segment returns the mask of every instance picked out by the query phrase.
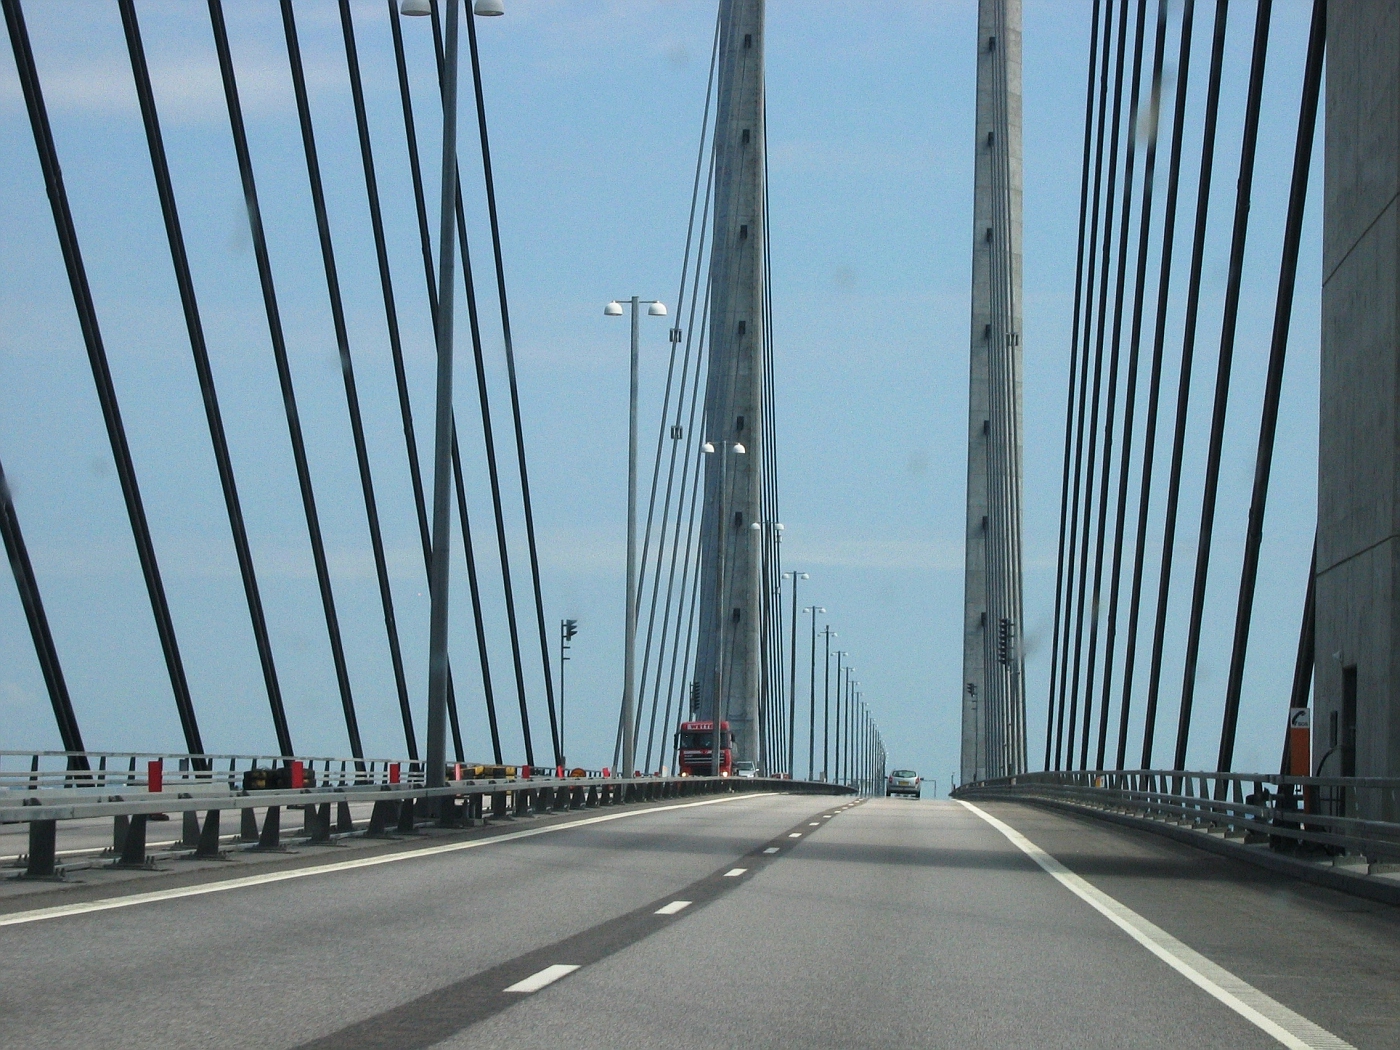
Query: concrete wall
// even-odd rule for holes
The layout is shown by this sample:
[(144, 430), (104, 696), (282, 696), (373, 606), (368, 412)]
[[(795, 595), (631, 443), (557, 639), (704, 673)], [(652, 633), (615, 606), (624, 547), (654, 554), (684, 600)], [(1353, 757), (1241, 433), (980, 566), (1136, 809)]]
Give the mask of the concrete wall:
[(1329, 5), (1326, 80), (1323, 294), (1322, 311), (1315, 699), (1313, 768), (1334, 775), (1342, 771), (1343, 750), (1332, 751), (1331, 721), (1336, 714), (1343, 747), (1347, 744), (1342, 706), (1346, 668), (1355, 667), (1356, 694), (1355, 773), (1362, 776), (1400, 775), (1400, 605), (1400, 344), (1397, 318), (1400, 239), (1396, 194), (1400, 186), (1400, 5), (1391, 0), (1335, 0)]

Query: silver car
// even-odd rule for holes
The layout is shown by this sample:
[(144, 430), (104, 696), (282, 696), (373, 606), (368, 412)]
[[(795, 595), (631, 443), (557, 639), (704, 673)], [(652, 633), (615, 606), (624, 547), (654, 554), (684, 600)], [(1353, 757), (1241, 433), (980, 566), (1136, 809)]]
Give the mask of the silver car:
[(915, 770), (897, 769), (890, 773), (887, 780), (886, 796), (901, 795), (910, 796), (917, 799), (921, 797), (921, 778)]
[(757, 778), (760, 774), (755, 762), (751, 761), (735, 761), (733, 771), (734, 776), (741, 778)]

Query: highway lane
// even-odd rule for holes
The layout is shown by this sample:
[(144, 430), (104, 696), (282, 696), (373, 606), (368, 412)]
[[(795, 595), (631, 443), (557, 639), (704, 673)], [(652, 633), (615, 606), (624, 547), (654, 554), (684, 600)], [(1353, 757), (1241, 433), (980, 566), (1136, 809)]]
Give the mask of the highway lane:
[[(682, 809), (636, 806), (619, 819), (369, 868), (0, 929), (0, 1040), (9, 1048), (80, 1040), (114, 1047), (221, 1046), (360, 1048), (572, 1046), (865, 1047), (1271, 1047), (1285, 1045), (1201, 989), (1041, 869), (1001, 832), (956, 802), (753, 796)], [(1400, 923), (1394, 910), (1289, 880), (1159, 838), (1016, 805), (983, 806), (1120, 903), (1281, 1003), (1362, 1049), (1400, 1046)]]
[[(0, 928), (0, 1042), (9, 1050), (83, 1041), (110, 1047), (292, 1047), (385, 1011), (421, 993), (597, 925), (726, 865), (761, 841), (832, 802), (829, 796), (742, 795), (682, 808), (674, 803), (581, 813), (576, 819), (618, 818), (469, 850), (123, 909)], [(532, 831), (550, 822), (525, 820), (509, 830)], [(163, 880), (158, 875), (136, 889), (155, 890)], [(45, 894), (39, 905), (58, 903)]]

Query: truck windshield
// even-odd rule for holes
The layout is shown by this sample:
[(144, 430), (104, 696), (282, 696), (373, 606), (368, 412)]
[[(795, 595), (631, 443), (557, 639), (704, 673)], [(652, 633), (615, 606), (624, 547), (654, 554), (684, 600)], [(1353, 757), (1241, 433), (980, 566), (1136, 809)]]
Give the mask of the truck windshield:
[[(706, 730), (697, 732), (690, 731), (677, 733), (678, 747), (682, 749), (710, 749), (713, 742), (713, 731)], [(725, 733), (724, 747), (733, 747), (733, 732)]]

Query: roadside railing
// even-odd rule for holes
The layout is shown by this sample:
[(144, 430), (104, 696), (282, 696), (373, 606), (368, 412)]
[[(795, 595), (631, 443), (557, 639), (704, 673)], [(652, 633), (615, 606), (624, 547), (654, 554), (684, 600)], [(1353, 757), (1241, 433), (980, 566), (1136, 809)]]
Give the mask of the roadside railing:
[(958, 788), (953, 797), (1037, 799), (1171, 823), (1227, 839), (1253, 843), (1267, 843), (1275, 849), (1315, 856), (1352, 856), (1374, 870), (1379, 866), (1400, 863), (1400, 778), (1300, 777), (1271, 774), (1140, 770), (1107, 772), (1081, 771), (1034, 773), (968, 784)]
[[(255, 850), (281, 851), (281, 809), (301, 809), (309, 843), (328, 843), (334, 834), (363, 833), (373, 838), (411, 832), (424, 821), (453, 828), (556, 812), (713, 793), (763, 791), (842, 794), (851, 790), (837, 785), (770, 778), (672, 776), (614, 777), (578, 768), (568, 771), (494, 764), (450, 763), (444, 787), (427, 788), (425, 763), (415, 760), (236, 755), (186, 755), (116, 752), (0, 752), (0, 824), (28, 823), (29, 845), (21, 878), (60, 878), (56, 832), (61, 821), (107, 817), (113, 820), (113, 868), (151, 868), (146, 848), (146, 822), (179, 813), (183, 816), (181, 846), (200, 858), (221, 856), (220, 812), (239, 810), (239, 839)], [(351, 803), (371, 804), (368, 824), (356, 825)]]

